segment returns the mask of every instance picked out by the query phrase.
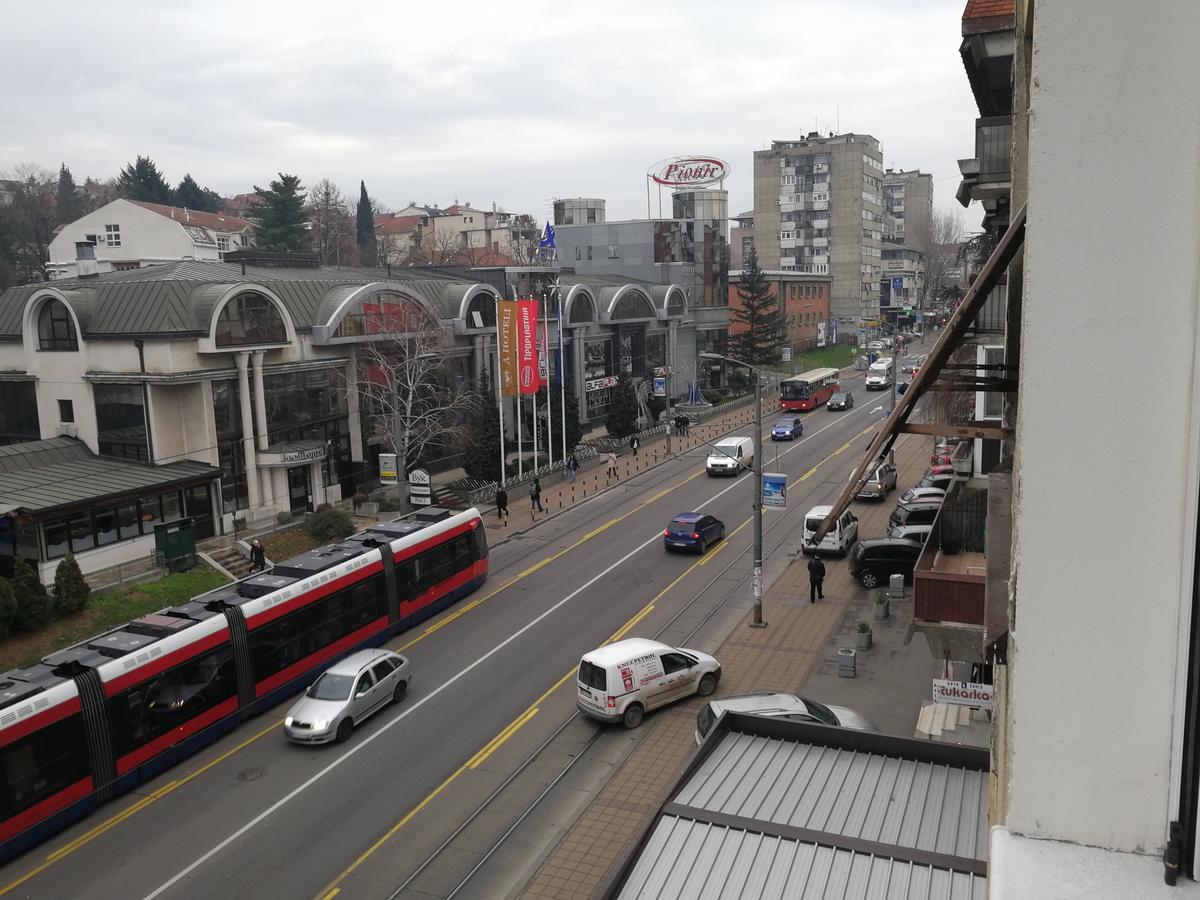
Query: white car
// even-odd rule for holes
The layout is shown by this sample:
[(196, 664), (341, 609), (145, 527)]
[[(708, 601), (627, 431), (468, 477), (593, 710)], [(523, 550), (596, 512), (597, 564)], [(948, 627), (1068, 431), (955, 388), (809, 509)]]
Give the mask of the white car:
[(901, 497), (899, 502), (911, 504), (926, 500), (937, 502), (943, 500), (945, 496), (945, 490), (940, 488), (914, 486), (906, 491)]
[(332, 666), (315, 681), (289, 711), (284, 720), (284, 732), (291, 741), (310, 744), (345, 741), (357, 725), (390, 703), (398, 703), (403, 700), (412, 678), (411, 665), (405, 657), (381, 648), (357, 651)]
[(712, 700), (705, 704), (698, 713), (694, 739), (700, 745), (713, 726), (724, 712), (738, 712), (770, 717), (774, 717), (869, 732), (878, 732), (876, 726), (859, 713), (845, 707), (829, 706), (792, 694), (768, 692), (760, 692)]

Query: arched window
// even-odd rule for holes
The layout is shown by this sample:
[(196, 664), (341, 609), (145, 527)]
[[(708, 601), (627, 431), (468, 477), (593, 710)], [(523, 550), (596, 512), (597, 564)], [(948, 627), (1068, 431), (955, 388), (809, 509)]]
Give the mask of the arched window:
[[(395, 334), (413, 334), (437, 328), (438, 324), (418, 302), (390, 291), (370, 295), (357, 302), (343, 317), (334, 333), (333, 337), (356, 337)], [(491, 314), (494, 325), (494, 308)]]
[(642, 293), (631, 291), (622, 295), (617, 301), (610, 316), (611, 320), (626, 320), (653, 317), (653, 307)]
[(286, 343), (288, 339), (285, 324), (277, 308), (266, 296), (252, 292), (246, 292), (238, 295), (226, 303), (217, 320), (215, 336), (216, 346), (223, 347), (277, 343)]
[(70, 313), (61, 301), (53, 299), (43, 304), (40, 311), (38, 321), (39, 345), (42, 351), (78, 351), (78, 339)]

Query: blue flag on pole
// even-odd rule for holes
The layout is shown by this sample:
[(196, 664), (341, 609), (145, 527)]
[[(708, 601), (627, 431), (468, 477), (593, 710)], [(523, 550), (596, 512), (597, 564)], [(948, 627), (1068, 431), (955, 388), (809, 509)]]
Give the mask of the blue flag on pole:
[(555, 233), (553, 228), (547, 220), (544, 232), (538, 243), (539, 249), (553, 249), (556, 247), (555, 238)]

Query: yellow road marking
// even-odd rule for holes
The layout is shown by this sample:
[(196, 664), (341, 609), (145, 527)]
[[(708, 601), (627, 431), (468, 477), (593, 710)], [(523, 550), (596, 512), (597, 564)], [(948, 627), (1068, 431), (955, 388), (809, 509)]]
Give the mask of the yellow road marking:
[[(542, 703), (565, 683), (576, 675), (577, 667), (573, 667), (544, 692), (519, 716), (511, 722), (408, 812), (369, 847), (352, 863), (318, 896), (319, 900), (327, 900), (333, 896), (342, 882), (449, 786), (464, 772), (477, 766), (482, 762), (536, 713)], [(648, 603), (616, 631), (606, 643), (612, 643), (621, 638), (653, 610), (659, 600), (704, 561), (697, 560), (667, 585)]]
[(340, 892), (340, 888), (335, 887), (321, 898), (321, 900), (331, 900)]
[(713, 553), (709, 554), (699, 561), (700, 566), (706, 565), (710, 559), (723, 549), (727, 545), (728, 541), (747, 525), (753, 521), (753, 517), (749, 517), (741, 524), (735, 528), (733, 532), (729, 533)]

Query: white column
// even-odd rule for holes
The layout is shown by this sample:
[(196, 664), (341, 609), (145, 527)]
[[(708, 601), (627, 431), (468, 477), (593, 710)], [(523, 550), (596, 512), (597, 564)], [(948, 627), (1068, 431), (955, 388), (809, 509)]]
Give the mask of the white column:
[(356, 462), (363, 462), (365, 458), (365, 449), (362, 438), (361, 418), (357, 379), (356, 351), (351, 348), (351, 358), (347, 361), (344, 377), (346, 383), (347, 397), (348, 425), (351, 448), (351, 459)]
[[(253, 369), (253, 384), (257, 438), (257, 450), (267, 451), (268, 443), (263, 366), (265, 352), (259, 351), (251, 354)], [(259, 473), (263, 506), (268, 507), (274, 506), (273, 468), (263, 467)]]
[(248, 373), (249, 353), (237, 353), (234, 360), (238, 370), (239, 396), (242, 424), (242, 441), (246, 474), (249, 507), (254, 510), (261, 506), (256, 456), (250, 383)]

